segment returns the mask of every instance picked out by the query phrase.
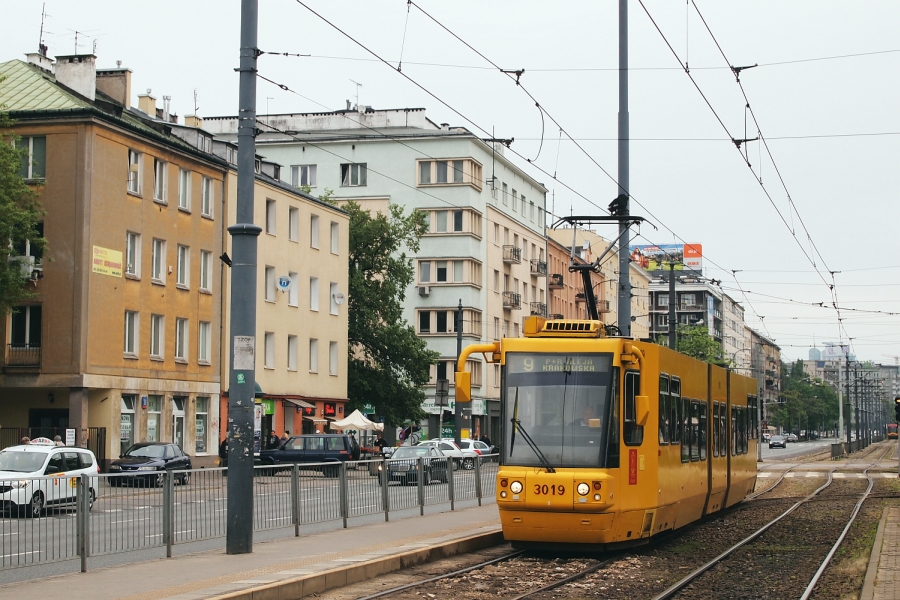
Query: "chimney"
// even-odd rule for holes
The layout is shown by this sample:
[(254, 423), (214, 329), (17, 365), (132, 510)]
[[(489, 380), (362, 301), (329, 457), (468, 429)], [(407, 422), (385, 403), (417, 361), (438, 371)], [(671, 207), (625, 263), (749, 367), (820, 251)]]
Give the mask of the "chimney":
[(203, 122), (202, 118), (196, 115), (187, 115), (184, 119), (184, 124), (189, 127), (202, 128)]
[(449, 129), (449, 123), (441, 123), (440, 126), (442, 130), (448, 131)]
[(351, 110), (351, 102), (348, 98), (346, 101), (346, 110), (349, 111)]
[(117, 68), (113, 69), (105, 69), (97, 71), (96, 89), (108, 96), (120, 104), (126, 109), (130, 108), (131, 86), (131, 80), (132, 70), (125, 68)]
[(35, 53), (27, 53), (26, 58), (28, 63), (33, 64), (43, 69), (52, 73), (53, 71), (53, 61), (47, 57), (47, 46), (44, 44), (39, 44), (39, 52)]
[(92, 101), (95, 100), (96, 90), (96, 56), (92, 54), (83, 54), (81, 55), (70, 55), (56, 56), (56, 64), (55, 73), (57, 81)]
[(146, 94), (138, 95), (138, 109), (154, 118), (157, 116), (156, 102), (156, 98), (150, 94), (152, 89), (148, 88)]

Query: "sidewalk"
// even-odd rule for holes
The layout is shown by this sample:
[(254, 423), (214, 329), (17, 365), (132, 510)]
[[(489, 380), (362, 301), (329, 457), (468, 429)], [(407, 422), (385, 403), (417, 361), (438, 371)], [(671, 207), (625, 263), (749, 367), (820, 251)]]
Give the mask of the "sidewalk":
[(26, 581), (0, 586), (0, 598), (32, 598), (70, 600), (74, 598), (144, 600), (168, 599), (173, 600), (295, 598), (356, 582), (438, 558), (502, 543), (497, 506), (491, 503), (481, 506), (358, 526), (331, 532), (255, 543), (252, 554), (228, 555), (219, 550), (98, 569), (87, 572)]
[(884, 512), (878, 528), (861, 595), (859, 600), (900, 600), (900, 508), (887, 507)]

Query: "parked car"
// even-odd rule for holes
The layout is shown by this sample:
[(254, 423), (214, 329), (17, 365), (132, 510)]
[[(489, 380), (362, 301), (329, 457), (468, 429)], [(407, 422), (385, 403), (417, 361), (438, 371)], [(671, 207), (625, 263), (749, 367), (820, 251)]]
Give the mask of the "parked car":
[(786, 448), (786, 442), (785, 437), (778, 435), (773, 435), (769, 441), (769, 449), (778, 447), (782, 448)]
[[(191, 458), (175, 443), (150, 442), (141, 442), (133, 445), (116, 460), (112, 461), (109, 470), (109, 474), (117, 474), (128, 475), (128, 477), (109, 477), (110, 486), (119, 486), (128, 484), (151, 485), (162, 485), (166, 472), (171, 473), (177, 470), (192, 470)], [(190, 473), (175, 473), (175, 484), (188, 485), (190, 478)]]
[(352, 448), (350, 437), (345, 434), (308, 434), (291, 437), (277, 449), (265, 450), (260, 453), (260, 462), (264, 465), (270, 465), (300, 463), (333, 463), (317, 467), (326, 477), (338, 477), (341, 464), (351, 459)]
[(785, 436), (787, 442), (793, 443), (798, 441), (798, 437), (796, 434), (790, 433)]
[(482, 456), (493, 455), (497, 453), (496, 447), (487, 445), (487, 444), (479, 440), (463, 439), (460, 443), (460, 448), (463, 450), (474, 450), (478, 455)]
[(770, 433), (763, 433), (763, 441), (766, 442), (770, 441), (770, 440), (772, 436)]
[[(82, 474), (98, 475), (97, 460), (90, 450), (56, 445), (52, 440), (34, 440), (29, 444), (9, 447), (0, 452), (0, 508), (5, 512), (36, 518), (41, 516), (47, 507), (75, 505), (78, 480)], [(89, 506), (94, 505), (96, 479), (91, 477), (89, 491)]]
[[(391, 459), (387, 461), (388, 469), (387, 482), (398, 481), (404, 485), (418, 482), (419, 469), (419, 458), (423, 458), (423, 472), (422, 481), (423, 485), (428, 485), (435, 480), (447, 482), (449, 477), (448, 466), (448, 459), (434, 445), (419, 445), (417, 446), (402, 446), (396, 449)], [(383, 465), (378, 465), (380, 470)], [(378, 484), (381, 485), (381, 477)]]
[(446, 439), (434, 439), (420, 442), (418, 446), (427, 445), (436, 446), (444, 455), (450, 457), (453, 462), (453, 466), (454, 470), (462, 466), (465, 470), (470, 470), (474, 468), (478, 453), (473, 449), (464, 449), (457, 445), (454, 440)]

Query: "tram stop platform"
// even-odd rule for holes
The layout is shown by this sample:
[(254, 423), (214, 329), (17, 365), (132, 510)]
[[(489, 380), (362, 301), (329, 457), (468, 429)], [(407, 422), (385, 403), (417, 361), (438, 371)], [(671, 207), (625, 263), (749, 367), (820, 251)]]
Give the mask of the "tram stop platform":
[(74, 598), (141, 600), (276, 600), (309, 596), (430, 561), (503, 543), (498, 511), (495, 502), (479, 506), (351, 527), (332, 531), (255, 543), (251, 554), (227, 555), (223, 549), (96, 569), (86, 572), (29, 580), (0, 586), (0, 598), (32, 598), (70, 600)]
[(900, 507), (886, 507), (878, 527), (862, 591), (859, 600), (900, 600)]

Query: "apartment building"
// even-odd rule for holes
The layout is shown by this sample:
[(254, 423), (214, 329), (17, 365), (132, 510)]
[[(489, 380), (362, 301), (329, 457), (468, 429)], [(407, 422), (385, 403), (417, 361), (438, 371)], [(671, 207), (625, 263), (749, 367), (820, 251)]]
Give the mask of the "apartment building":
[(757, 331), (747, 327), (748, 336), (750, 340), (751, 365), (744, 373), (756, 378), (758, 383), (759, 395), (762, 399), (762, 420), (767, 421), (771, 411), (769, 406), (781, 402), (781, 362), (780, 347), (771, 339)]
[[(705, 327), (712, 338), (721, 343), (723, 342), (723, 325), (722, 310), (723, 294), (720, 288), (711, 284), (708, 280), (693, 276), (685, 276), (676, 280), (676, 314), (678, 324), (692, 326), (700, 325)], [(670, 292), (668, 280), (654, 279), (650, 284), (650, 295), (652, 303), (651, 313), (652, 317), (650, 335), (653, 340), (662, 339), (665, 344), (668, 340)]]
[(0, 102), (15, 120), (15, 130), (30, 154), (22, 175), (37, 186), (46, 213), (42, 228), (48, 245), (45, 255), (30, 260), (30, 277), (37, 298), (0, 321), (6, 341), (0, 380), (0, 407), (4, 427), (29, 427), (47, 433), (75, 428), (77, 445), (88, 446), (106, 462), (137, 441), (175, 441), (192, 455), (215, 458), (219, 424), (215, 405), (220, 392), (219, 338), (221, 277), (213, 262), (222, 249), (223, 202), (226, 162), (172, 135), (168, 125), (130, 106), (131, 70), (98, 68), (93, 54), (47, 57), (43, 48), (25, 61), (13, 60), (0, 64)]
[[(583, 258), (572, 253), (571, 246), (566, 247), (551, 237), (548, 241), (548, 285), (550, 318), (567, 319), (588, 319), (583, 277), (581, 272), (569, 272), (569, 264), (587, 264)], [(590, 276), (599, 315), (602, 321), (610, 311), (610, 302), (605, 296), (607, 291), (602, 274), (598, 272), (591, 272)]]
[[(546, 188), (505, 158), (502, 146), (482, 141), (468, 130), (430, 121), (423, 109), (374, 110), (368, 107), (350, 108), (326, 113), (268, 115), (260, 118), (261, 133), (257, 138), (257, 153), (285, 166), (281, 179), (294, 186), (308, 186), (314, 196), (332, 190), (337, 201), (353, 200), (375, 212), (393, 204), (427, 213), (429, 228), (414, 258), (417, 279), (405, 295), (404, 317), (441, 357), (433, 368), (424, 409), (430, 414), (424, 434), (437, 437), (442, 411), (447, 425), (454, 398), (452, 373), (456, 355), (455, 310), (463, 306), (463, 344), (489, 341), (504, 335), (519, 335), (523, 318), (546, 303), (546, 247), (544, 225)], [(484, 364), (480, 356), (471, 360), (473, 402), (464, 409), (472, 414), (463, 434), (499, 436), (500, 381), (497, 366)], [(236, 117), (205, 117), (204, 127), (224, 140), (236, 140)], [(450, 379), (450, 406), (435, 405), (434, 384), (438, 379)]]

